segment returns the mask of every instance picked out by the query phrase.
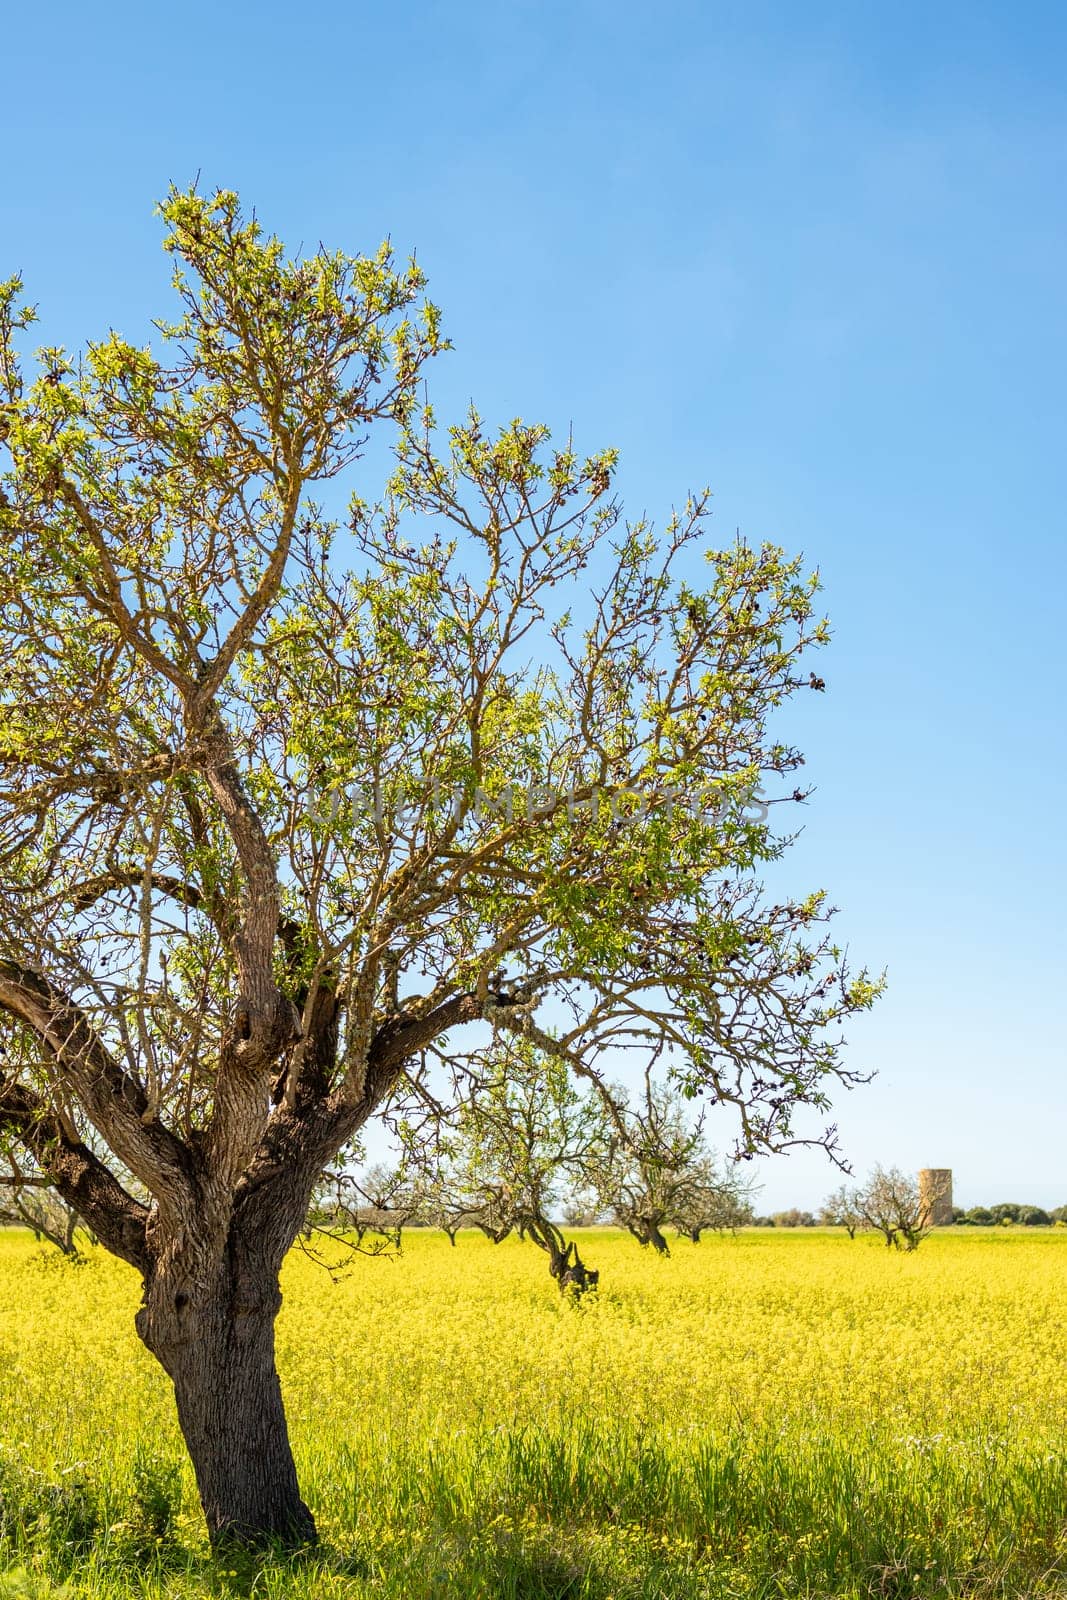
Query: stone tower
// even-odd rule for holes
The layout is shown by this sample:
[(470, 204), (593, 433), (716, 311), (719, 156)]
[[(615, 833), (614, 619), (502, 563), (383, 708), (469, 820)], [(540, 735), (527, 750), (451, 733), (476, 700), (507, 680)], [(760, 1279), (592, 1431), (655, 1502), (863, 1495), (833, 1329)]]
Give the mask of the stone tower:
[(929, 1223), (935, 1226), (951, 1225), (953, 1221), (952, 1169), (922, 1169), (918, 1175), (920, 1202), (921, 1208)]

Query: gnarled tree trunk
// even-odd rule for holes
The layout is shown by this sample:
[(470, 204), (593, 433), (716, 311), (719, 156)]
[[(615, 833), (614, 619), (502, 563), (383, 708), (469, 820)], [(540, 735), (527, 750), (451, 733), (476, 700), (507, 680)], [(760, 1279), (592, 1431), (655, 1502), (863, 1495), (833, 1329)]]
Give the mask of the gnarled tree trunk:
[(560, 1229), (543, 1216), (525, 1216), (520, 1225), (520, 1236), (529, 1238), (549, 1255), (549, 1272), (556, 1281), (561, 1293), (570, 1292), (577, 1296), (598, 1288), (599, 1270), (587, 1268), (581, 1260), (575, 1242), (567, 1243)]
[(173, 1380), (180, 1427), (191, 1458), (211, 1543), (216, 1550), (232, 1543), (261, 1547), (276, 1541), (289, 1547), (316, 1540), (314, 1519), (300, 1495), (274, 1355), (274, 1325), (282, 1301), (276, 1271), (269, 1263), (252, 1261), (230, 1244), (223, 1259), (194, 1277), (186, 1269), (159, 1271), (147, 1280), (144, 1304), (136, 1319), (139, 1335)]
[(626, 1227), (641, 1245), (646, 1247), (651, 1245), (657, 1254), (667, 1257), (670, 1253), (669, 1245), (657, 1219), (644, 1215), (626, 1217)]

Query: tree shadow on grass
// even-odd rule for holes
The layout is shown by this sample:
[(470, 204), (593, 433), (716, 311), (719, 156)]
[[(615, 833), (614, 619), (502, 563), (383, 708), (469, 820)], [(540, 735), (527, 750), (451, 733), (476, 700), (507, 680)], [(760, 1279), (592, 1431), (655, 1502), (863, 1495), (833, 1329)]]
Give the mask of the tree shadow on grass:
[(321, 1545), (300, 1553), (271, 1552), (221, 1554), (213, 1564), (218, 1592), (236, 1597), (283, 1593), (290, 1587), (302, 1595), (315, 1593), (317, 1578), (325, 1585), (345, 1577), (367, 1586), (368, 1594), (403, 1595), (405, 1600), (463, 1600), (467, 1596), (490, 1597), (494, 1600), (607, 1600), (612, 1592), (587, 1565), (551, 1546), (502, 1539), (489, 1548), (445, 1538), (405, 1554), (403, 1544), (393, 1546), (396, 1567), (381, 1563), (365, 1551), (334, 1549)]
[(322, 1544), (294, 1551), (282, 1547), (250, 1550), (236, 1546), (229, 1550), (216, 1553), (206, 1564), (221, 1593), (238, 1597), (288, 1591), (290, 1585), (301, 1593), (314, 1593), (317, 1578), (325, 1582), (345, 1577), (368, 1584), (373, 1575), (373, 1566), (366, 1554), (358, 1550), (341, 1549)]

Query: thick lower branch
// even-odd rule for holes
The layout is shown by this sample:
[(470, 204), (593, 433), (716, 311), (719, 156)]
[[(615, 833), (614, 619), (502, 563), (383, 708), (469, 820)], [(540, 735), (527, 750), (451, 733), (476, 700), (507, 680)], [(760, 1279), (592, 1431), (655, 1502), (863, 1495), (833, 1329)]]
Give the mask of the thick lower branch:
[(47, 1175), (60, 1195), (82, 1218), (107, 1249), (144, 1273), (148, 1265), (146, 1230), (148, 1211), (128, 1194), (97, 1156), (83, 1143), (71, 1139), (58, 1120), (31, 1091), (21, 1085), (0, 1079), (0, 1126), (10, 1130)]
[(52, 1057), (71, 1090), (121, 1161), (160, 1198), (175, 1190), (186, 1190), (189, 1176), (189, 1154), (179, 1139), (150, 1114), (147, 1096), (142, 1085), (122, 1070), (81, 1008), (40, 973), (11, 960), (0, 960), (0, 1009), (9, 1013), (34, 1035), (42, 1052)]

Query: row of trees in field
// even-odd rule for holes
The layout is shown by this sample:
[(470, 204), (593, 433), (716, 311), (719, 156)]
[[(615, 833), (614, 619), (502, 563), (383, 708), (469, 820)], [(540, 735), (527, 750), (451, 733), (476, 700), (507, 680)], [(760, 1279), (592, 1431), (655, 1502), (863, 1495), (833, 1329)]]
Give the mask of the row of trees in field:
[[(918, 1186), (908, 1173), (877, 1167), (863, 1186), (844, 1185), (828, 1197), (818, 1213), (796, 1208), (759, 1216), (752, 1206), (753, 1185), (709, 1147), (701, 1116), (671, 1087), (648, 1080), (635, 1104), (619, 1090), (620, 1125), (605, 1120), (602, 1106), (574, 1090), (566, 1074), (529, 1061), (524, 1071), (501, 1061), (484, 1099), (467, 1099), (426, 1140), (405, 1124), (401, 1158), (365, 1166), (342, 1162), (324, 1175), (307, 1217), (302, 1241), (306, 1249), (318, 1238), (340, 1238), (362, 1253), (375, 1254), (399, 1247), (406, 1228), (440, 1228), (453, 1246), (463, 1228), (478, 1231), (496, 1244), (515, 1234), (541, 1247), (560, 1289), (582, 1292), (598, 1283), (599, 1273), (582, 1263), (572, 1230), (605, 1224), (620, 1227), (662, 1256), (670, 1256), (669, 1232), (698, 1244), (703, 1234), (747, 1226), (789, 1228), (843, 1226), (853, 1239), (860, 1232), (880, 1233), (888, 1247), (914, 1251), (932, 1225)], [(0, 1179), (0, 1224), (23, 1226), (74, 1261), (96, 1237), (75, 1210), (40, 1176), (13, 1165)], [(1005, 1203), (953, 1212), (955, 1226), (1067, 1226), (1067, 1205), (1050, 1211), (1033, 1204)]]
[(581, 1293), (597, 1284), (599, 1273), (583, 1262), (572, 1230), (598, 1223), (613, 1223), (662, 1256), (670, 1255), (669, 1231), (697, 1243), (704, 1232), (735, 1228), (752, 1220), (751, 1186), (735, 1164), (721, 1160), (707, 1142), (703, 1116), (677, 1090), (648, 1076), (635, 1096), (618, 1087), (610, 1103), (577, 1087), (563, 1063), (520, 1044), (495, 1053), (447, 1114), (397, 1124), (401, 1159), (356, 1173), (344, 1160), (325, 1176), (308, 1219), (308, 1233), (353, 1236), (358, 1248), (383, 1249), (409, 1226), (433, 1226), (445, 1232), (453, 1246), (461, 1229), (474, 1227), (497, 1244), (514, 1233), (542, 1249), (559, 1288)]
[(1001, 1202), (988, 1207), (978, 1206), (965, 1210), (955, 1207), (953, 1220), (956, 1225), (988, 1227), (1002, 1225), (1047, 1226), (1067, 1223), (1067, 1205), (1047, 1210), (1039, 1206), (1027, 1203)]

